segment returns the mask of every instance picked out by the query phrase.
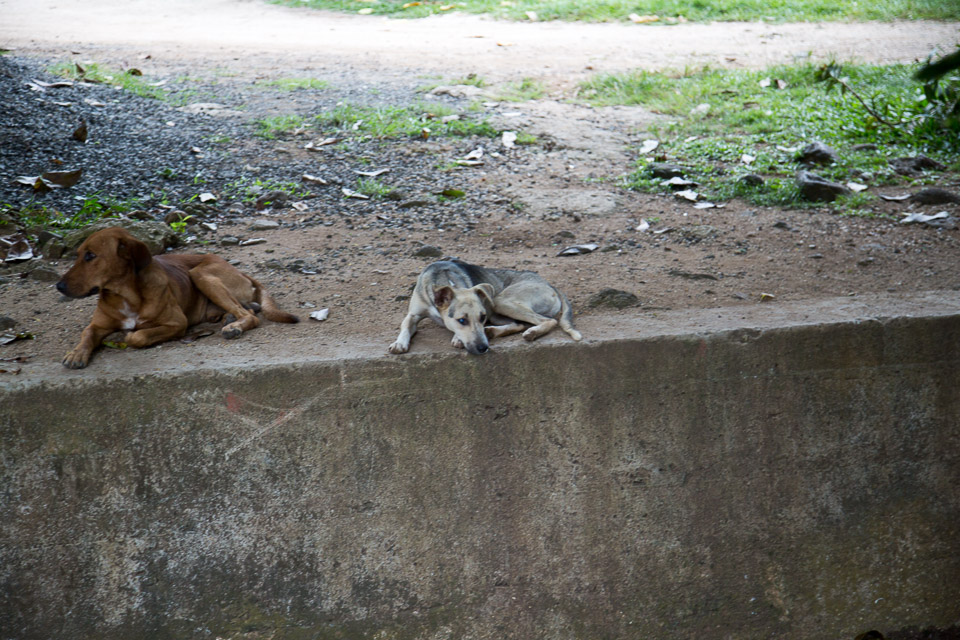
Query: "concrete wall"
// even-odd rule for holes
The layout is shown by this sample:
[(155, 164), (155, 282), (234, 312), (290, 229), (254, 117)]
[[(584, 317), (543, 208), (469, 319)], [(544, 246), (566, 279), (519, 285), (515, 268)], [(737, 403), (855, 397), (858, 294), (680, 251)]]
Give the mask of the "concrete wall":
[(443, 353), (103, 379), (92, 377), (7, 387), (0, 394), (0, 519), (0, 637), (5, 638), (639, 638), (850, 638), (870, 628), (951, 625), (960, 617), (960, 314), (718, 332), (501, 349), (479, 358)]

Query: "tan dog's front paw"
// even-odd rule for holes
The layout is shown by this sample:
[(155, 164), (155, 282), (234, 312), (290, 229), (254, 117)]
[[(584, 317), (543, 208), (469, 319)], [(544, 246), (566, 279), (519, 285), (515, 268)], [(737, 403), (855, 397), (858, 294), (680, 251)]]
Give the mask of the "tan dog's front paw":
[(464, 348), (464, 344), (459, 338), (455, 337), (454, 337), (451, 342), (452, 346), (455, 348), (459, 349), (463, 349)]
[(393, 343), (389, 346), (388, 351), (393, 354), (401, 354), (406, 353), (409, 349), (409, 342), (405, 343), (399, 340)]
[(66, 367), (72, 369), (81, 369), (86, 367), (89, 361), (90, 354), (79, 348), (76, 348), (63, 357), (62, 364)]

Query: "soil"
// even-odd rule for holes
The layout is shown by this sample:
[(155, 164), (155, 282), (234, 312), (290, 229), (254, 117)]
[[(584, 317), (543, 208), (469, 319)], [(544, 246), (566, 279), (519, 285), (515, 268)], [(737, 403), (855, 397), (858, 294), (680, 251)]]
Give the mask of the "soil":
[[(460, 14), (410, 22), (315, 12), (252, 1), (0, 0), (0, 45), (13, 51), (0, 59), (1, 201), (23, 207), (35, 196), (7, 178), (82, 165), (86, 175), (78, 186), (35, 197), (38, 203), (68, 212), (73, 196), (96, 192), (122, 197), (146, 196), (148, 215), (161, 220), (166, 214), (159, 191), (179, 199), (208, 190), (221, 196), (218, 206), (197, 213), (195, 219), (217, 224), (216, 232), (191, 226), (192, 242), (176, 251), (217, 252), (266, 284), (281, 305), (305, 319), (297, 326), (265, 324), (234, 343), (215, 335), (190, 344), (173, 342), (148, 352), (192, 366), (245, 352), (250, 360), (322, 354), (330, 345), (356, 345), (357, 353), (393, 342), (417, 273), (434, 258), (413, 255), (426, 245), (464, 260), (490, 266), (536, 270), (568, 295), (585, 338), (608, 318), (852, 296), (960, 289), (960, 231), (895, 222), (906, 211), (959, 214), (957, 205), (882, 204), (879, 218), (842, 217), (825, 208), (794, 210), (760, 207), (734, 200), (721, 208), (701, 209), (671, 196), (636, 193), (617, 186), (619, 178), (630, 171), (646, 127), (659, 117), (639, 107), (591, 108), (571, 103), (576, 84), (589, 74), (630, 68), (667, 69), (691, 65), (760, 66), (803, 58), (890, 62), (912, 61), (956, 43), (956, 24), (921, 22), (834, 24), (688, 24), (671, 27), (502, 23)], [(342, 103), (409, 104), (419, 101), (443, 103), (470, 118), (487, 117), (498, 127), (536, 134), (538, 144), (506, 148), (499, 139), (431, 137), (390, 141), (351, 140), (313, 153), (303, 147), (319, 135), (314, 129), (266, 141), (253, 135), (252, 121), (271, 115), (312, 115)], [(0, 358), (32, 356), (25, 364), (0, 363), (23, 378), (51, 372), (91, 317), (95, 299), (65, 300), (52, 286), (69, 259), (0, 266), (0, 312), (37, 337), (0, 347)], [(53, 80), (44, 69), (63, 60), (135, 68), (190, 103), (218, 103), (225, 107), (199, 114), (99, 85), (30, 90), (27, 80)], [(305, 172), (328, 180), (278, 209), (261, 210), (226, 193), (237, 180), (300, 181)], [(376, 178), (398, 191), (398, 200), (344, 198), (342, 187), (356, 188), (357, 170), (390, 169)], [(492, 83), (476, 99), (426, 95), (424, 86), (463, 77), (472, 72)], [(505, 82), (535, 77), (549, 87), (549, 97), (531, 102), (497, 102)], [(286, 92), (264, 87), (256, 81), (307, 76), (329, 82), (329, 88)], [(424, 323), (411, 351), (450, 349), (443, 330)], [(609, 287), (637, 295), (636, 305), (621, 309), (591, 305), (596, 295)], [(104, 349), (87, 370), (135, 361), (129, 353)], [(483, 145), (484, 165), (454, 168), (453, 163)], [(80, 119), (90, 123), (90, 138), (84, 146), (68, 138)], [(599, 245), (593, 253), (560, 257), (561, 248), (586, 242)], [(957, 175), (940, 173), (935, 186), (958, 192)], [(252, 246), (222, 246), (226, 236), (266, 241)], [(874, 192), (905, 195), (920, 188), (906, 183)], [(261, 218), (282, 223), (276, 230), (254, 231), (250, 226)], [(310, 311), (330, 308), (325, 323), (306, 319)], [(447, 188), (465, 192), (462, 198), (436, 197)], [(469, 108), (477, 100), (484, 104), (479, 115)], [(548, 341), (568, 339), (558, 331)]]

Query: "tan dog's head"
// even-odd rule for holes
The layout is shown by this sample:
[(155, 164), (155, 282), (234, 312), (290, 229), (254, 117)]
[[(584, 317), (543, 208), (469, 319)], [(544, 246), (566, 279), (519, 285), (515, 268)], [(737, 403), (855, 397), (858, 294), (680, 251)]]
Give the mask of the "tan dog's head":
[(477, 355), (489, 350), (489, 342), (483, 329), (492, 309), (492, 301), (496, 290), (489, 284), (483, 283), (467, 289), (462, 289), (445, 286), (434, 289), (434, 303), (441, 316), (444, 326), (451, 331), (469, 353)]
[(152, 257), (147, 246), (123, 229), (118, 227), (112, 227), (93, 233), (79, 246), (77, 260), (57, 284), (56, 288), (63, 294), (70, 297), (79, 298), (95, 294), (104, 289), (114, 288), (133, 274), (150, 264)]

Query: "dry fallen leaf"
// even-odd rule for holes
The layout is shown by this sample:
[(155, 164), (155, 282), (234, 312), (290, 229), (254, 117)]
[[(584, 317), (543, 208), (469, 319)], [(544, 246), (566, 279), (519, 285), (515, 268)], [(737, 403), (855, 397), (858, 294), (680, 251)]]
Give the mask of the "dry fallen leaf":
[(353, 190), (343, 187), (341, 190), (344, 196), (348, 198), (363, 199), (369, 199), (369, 196), (363, 194)]
[(674, 194), (676, 197), (685, 199), (694, 202), (699, 198), (699, 194), (691, 189), (679, 191)]
[(649, 139), (642, 142), (639, 152), (640, 155), (646, 155), (652, 152), (657, 149), (660, 144), (658, 140)]
[(562, 249), (556, 256), (566, 256), (586, 254), (594, 251), (600, 246), (595, 243), (589, 243), (585, 244), (575, 245)]
[(328, 183), (326, 180), (320, 177), (309, 174), (303, 174), (301, 179), (303, 182), (307, 182), (322, 185), (327, 185)]
[(81, 121), (79, 126), (76, 128), (72, 134), (72, 138), (80, 142), (87, 142), (88, 132), (87, 126), (85, 121)]
[(516, 132), (510, 131), (503, 131), (501, 141), (503, 146), (508, 149), (513, 148), (517, 139), (517, 135)]
[(390, 171), (389, 167), (376, 170), (372, 171), (366, 171), (354, 170), (354, 173), (362, 176), (369, 177), (375, 177)]
[(208, 192), (204, 192), (206, 193), (201, 193), (198, 197), (201, 203), (214, 202), (218, 200), (217, 196)]
[(641, 219), (640, 224), (634, 229), (639, 232), (644, 232), (649, 230), (650, 226), (649, 222), (645, 219)]
[(867, 189), (869, 187), (866, 185), (854, 182), (849, 182), (845, 184), (849, 189), (855, 193), (861, 192)]
[(323, 308), (325, 309), (320, 309), (309, 314), (309, 317), (314, 320), (322, 322), (328, 318), (329, 314), (329, 308)]
[(642, 24), (655, 22), (660, 20), (659, 16), (655, 15), (639, 15), (635, 13), (631, 13), (628, 17), (633, 23)]

